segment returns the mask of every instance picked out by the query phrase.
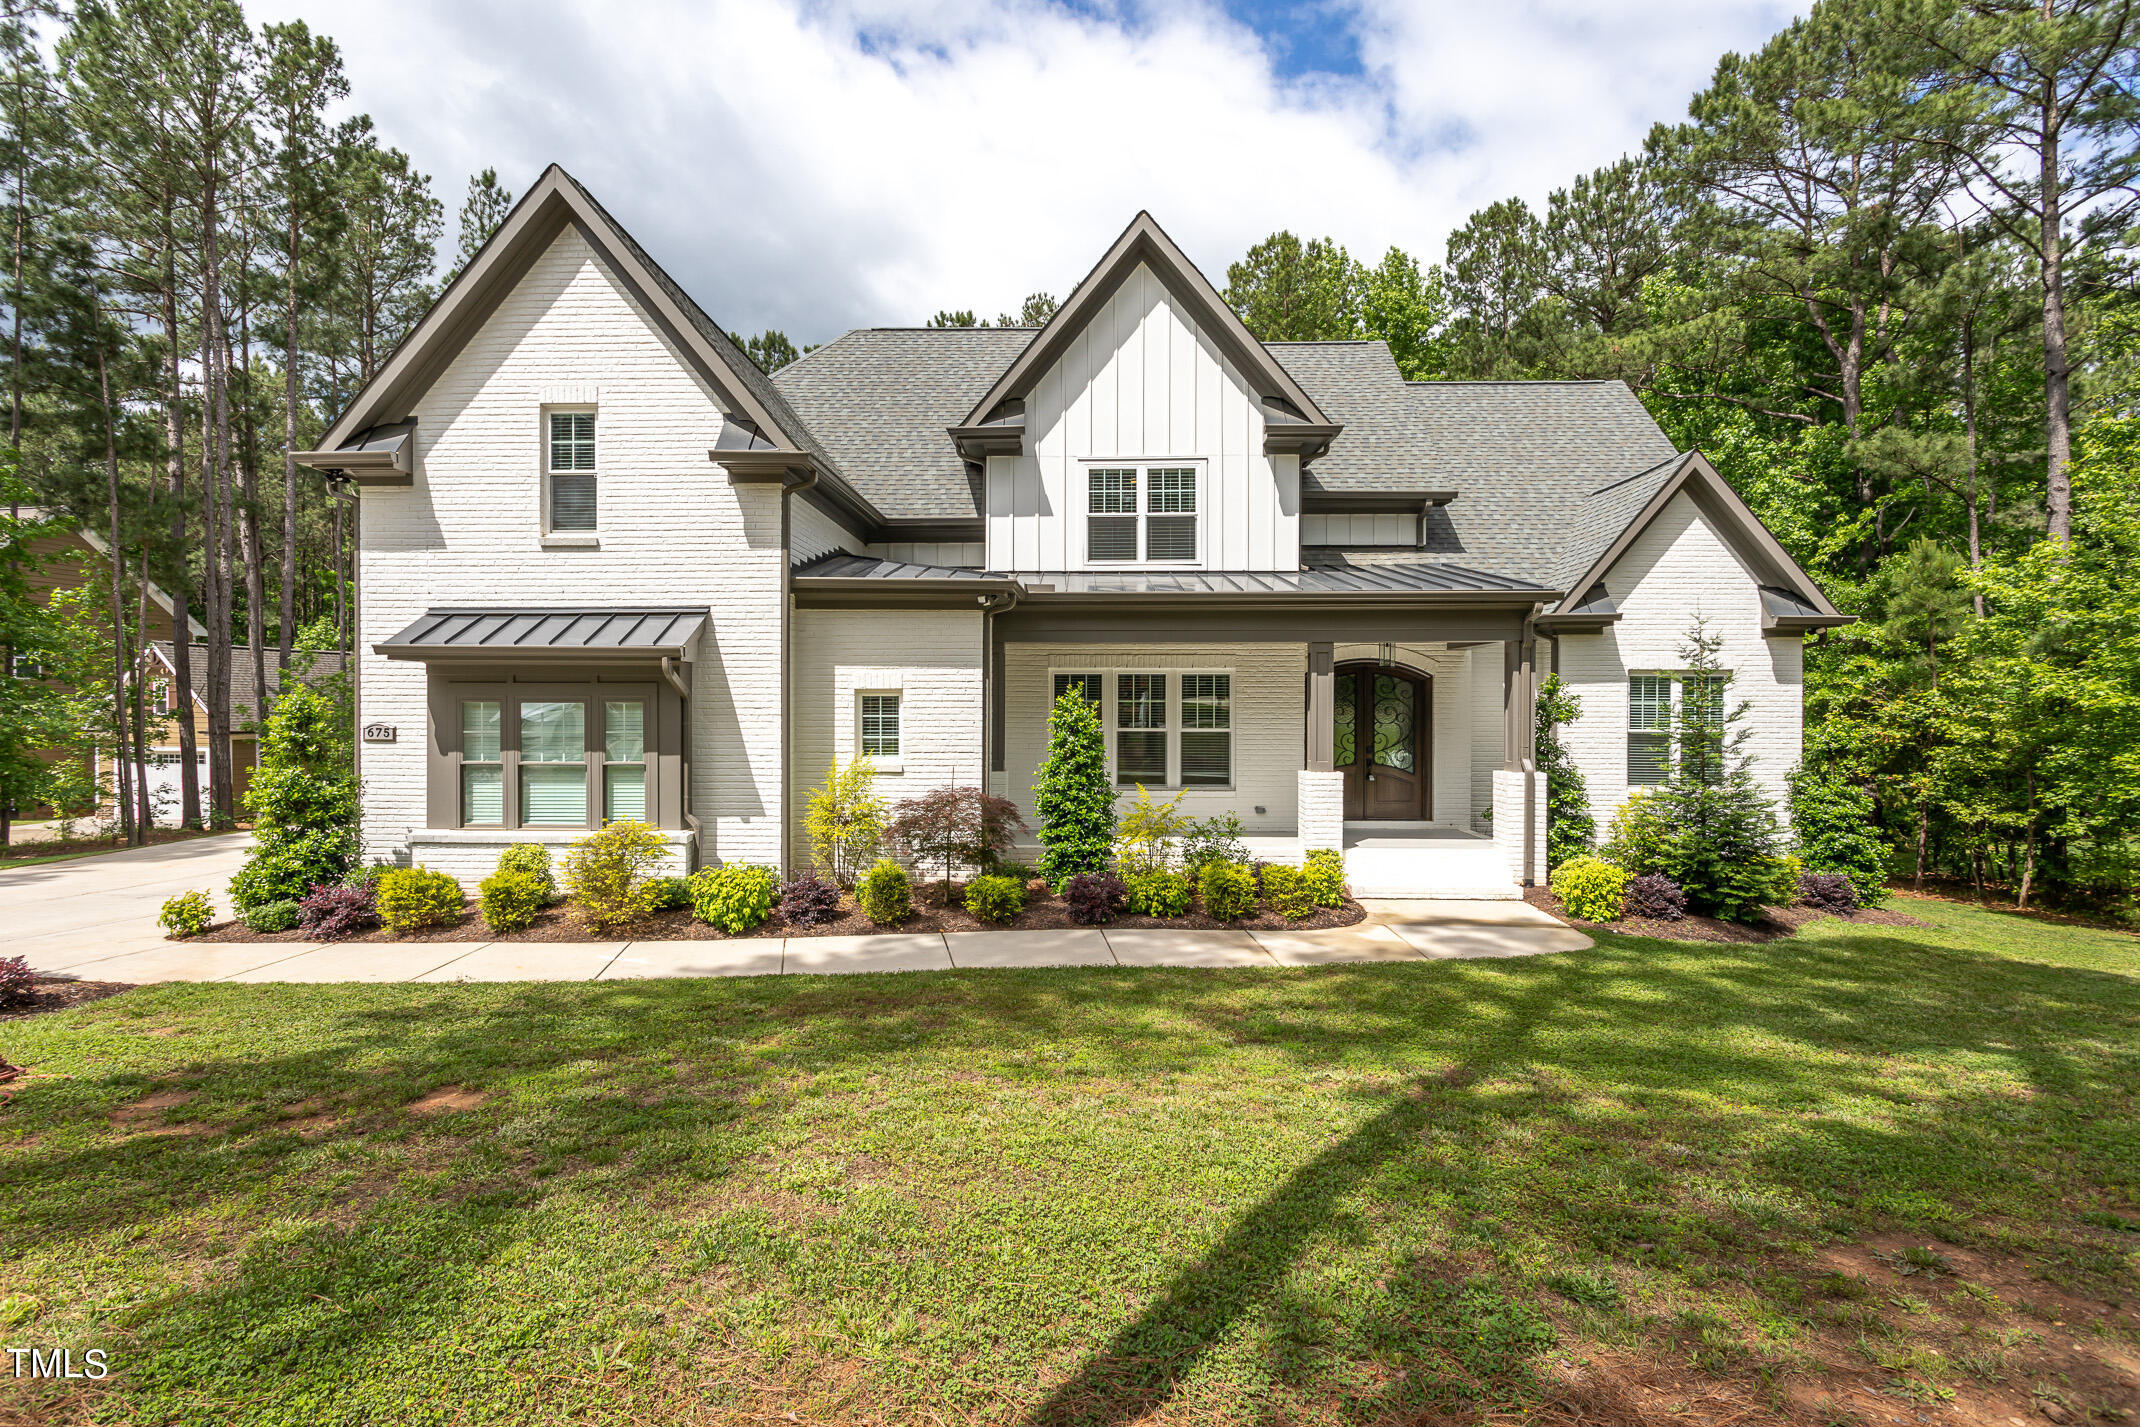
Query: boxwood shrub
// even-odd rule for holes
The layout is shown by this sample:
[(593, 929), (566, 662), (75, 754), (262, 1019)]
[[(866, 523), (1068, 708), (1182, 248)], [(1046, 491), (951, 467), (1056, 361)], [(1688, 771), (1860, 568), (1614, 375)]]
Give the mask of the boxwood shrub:
[(1257, 897), (1256, 878), (1245, 864), (1233, 861), (1206, 861), (1199, 872), (1199, 891), (1205, 913), (1217, 920), (1232, 921), (1246, 917), (1255, 910)]
[(493, 932), (506, 933), (522, 930), (531, 925), (551, 898), (551, 888), (542, 875), (523, 868), (507, 868), (501, 859), (501, 867), (479, 885), (478, 904), (485, 923)]
[(1027, 895), (1024, 880), (1008, 876), (989, 875), (976, 878), (968, 884), (964, 896), (964, 906), (969, 913), (984, 921), (999, 924), (1009, 924), (1025, 909)]
[(1271, 908), (1290, 920), (1301, 920), (1313, 915), (1317, 907), (1307, 870), (1281, 864), (1269, 864), (1263, 870), (1261, 880), (1263, 896)]
[(857, 885), (856, 893), (858, 904), (870, 921), (879, 926), (897, 925), (912, 913), (911, 882), (906, 870), (891, 859), (882, 859), (873, 866)]
[(1318, 907), (1333, 908), (1341, 906), (1345, 898), (1345, 871), (1342, 851), (1324, 848), (1308, 851), (1303, 869), (1310, 895)]
[(780, 888), (778, 873), (770, 866), (737, 863), (701, 869), (690, 878), (693, 916), (733, 936), (763, 925), (769, 918)]
[(419, 866), (389, 870), (379, 877), (373, 890), (379, 922), (397, 935), (430, 927), (449, 925), (457, 920), (466, 901), (460, 883), (449, 874)]
[(1570, 916), (1578, 920), (1593, 922), (1609, 922), (1622, 917), (1629, 875), (1626, 869), (1603, 859), (1586, 855), (1568, 859), (1550, 873), (1550, 887)]
[(1186, 876), (1165, 870), (1152, 870), (1134, 874), (1126, 880), (1131, 910), (1144, 915), (1162, 917), (1180, 916), (1187, 911), (1191, 900), (1191, 886)]

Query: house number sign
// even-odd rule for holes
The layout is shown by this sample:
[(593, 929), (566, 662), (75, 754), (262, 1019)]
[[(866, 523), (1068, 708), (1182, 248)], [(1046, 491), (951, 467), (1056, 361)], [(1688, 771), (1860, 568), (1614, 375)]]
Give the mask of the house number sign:
[(397, 738), (397, 727), (391, 724), (379, 723), (364, 724), (362, 735), (366, 743), (394, 743)]

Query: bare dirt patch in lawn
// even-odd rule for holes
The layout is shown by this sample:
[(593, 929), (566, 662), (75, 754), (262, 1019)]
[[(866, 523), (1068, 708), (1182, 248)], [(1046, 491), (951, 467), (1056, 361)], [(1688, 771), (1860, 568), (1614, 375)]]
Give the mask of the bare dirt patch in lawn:
[(158, 1135), (185, 1135), (206, 1133), (213, 1127), (203, 1122), (166, 1123), (165, 1112), (189, 1104), (194, 1097), (192, 1091), (175, 1088), (153, 1092), (112, 1112), (111, 1120), (114, 1126), (124, 1132)]
[(427, 1116), (463, 1112), (479, 1108), (493, 1097), (494, 1092), (455, 1085), (446, 1085), (433, 1090), (404, 1106), (405, 1113)]
[(58, 976), (39, 976), (33, 979), (31, 994), (27, 1001), (0, 1010), (0, 1022), (66, 1010), (134, 989), (133, 984), (82, 980)]

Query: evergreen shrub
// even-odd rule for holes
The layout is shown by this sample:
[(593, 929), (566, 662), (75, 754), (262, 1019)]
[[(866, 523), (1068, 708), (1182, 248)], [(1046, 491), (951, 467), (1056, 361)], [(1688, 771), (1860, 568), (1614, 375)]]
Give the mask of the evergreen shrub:
[(1168, 870), (1160, 869), (1130, 874), (1125, 878), (1131, 910), (1143, 915), (1158, 917), (1175, 917), (1184, 914), (1190, 905), (1192, 887), (1185, 876)]
[(984, 921), (1007, 925), (1023, 912), (1026, 904), (1026, 889), (1023, 881), (1007, 876), (988, 875), (973, 879), (964, 890), (964, 906), (969, 913)]
[(355, 863), (357, 854), (358, 791), (349, 732), (326, 699), (307, 685), (293, 681), (279, 694), (263, 731), (259, 763), (246, 790), (245, 803), (254, 823), (254, 847), (230, 884), (230, 896), (238, 912), (270, 902), (301, 899), (314, 885), (339, 881)]
[(1849, 879), (1859, 906), (1873, 906), (1886, 899), (1889, 850), (1876, 831), (1873, 798), (1858, 784), (1837, 773), (1810, 768), (1802, 764), (1792, 770), (1788, 780), (1788, 806), (1794, 837), (1804, 864), (1818, 873), (1838, 873)]
[(251, 930), (257, 933), (270, 935), (288, 931), (297, 927), (299, 920), (299, 902), (293, 899), (258, 904), (239, 913), (240, 920)]
[(661, 833), (643, 820), (619, 820), (573, 842), (562, 863), (562, 882), (570, 898), (581, 906), (588, 922), (600, 931), (645, 919), (654, 909), (659, 895), (656, 873), (669, 857), (669, 846)]
[(1109, 870), (1116, 830), (1115, 792), (1108, 775), (1104, 733), (1097, 709), (1074, 683), (1056, 701), (1050, 714), (1048, 752), (1036, 774), (1034, 809), (1041, 822), (1038, 838), (1045, 848), (1039, 870), (1053, 887), (1063, 887), (1072, 875)]
[(486, 926), (494, 932), (507, 933), (518, 931), (530, 926), (551, 899), (551, 888), (542, 875), (523, 869), (502, 866), (479, 884), (478, 906)]
[(1263, 867), (1261, 878), (1262, 895), (1271, 908), (1290, 920), (1301, 920), (1313, 915), (1317, 907), (1305, 869), (1273, 863)]
[(1317, 905), (1326, 908), (1336, 908), (1344, 903), (1346, 884), (1343, 857), (1340, 851), (1328, 848), (1309, 850), (1303, 868), (1311, 896)]
[(1199, 890), (1205, 913), (1216, 920), (1235, 921), (1251, 915), (1255, 910), (1257, 898), (1256, 879), (1245, 864), (1237, 861), (1213, 861), (1204, 863), (1198, 875)]
[(1570, 858), (1551, 872), (1550, 887), (1570, 916), (1578, 920), (1593, 922), (1610, 922), (1623, 915), (1629, 876), (1624, 868), (1594, 856), (1583, 855)]
[(374, 890), (376, 910), (381, 924), (397, 935), (430, 927), (449, 925), (457, 920), (466, 901), (460, 883), (449, 874), (419, 866), (391, 869), (378, 878)]
[(213, 906), (208, 892), (195, 890), (171, 897), (163, 903), (158, 916), (158, 924), (177, 938), (186, 938), (195, 936), (206, 930), (213, 920)]
[(546, 899), (554, 899), (556, 895), (556, 880), (548, 847), (541, 843), (526, 842), (511, 844), (500, 853), (495, 871), (522, 873), (536, 877), (544, 886)]
[(891, 859), (880, 859), (857, 884), (856, 895), (859, 906), (872, 923), (881, 926), (894, 926), (907, 919), (912, 911), (911, 882), (907, 871)]

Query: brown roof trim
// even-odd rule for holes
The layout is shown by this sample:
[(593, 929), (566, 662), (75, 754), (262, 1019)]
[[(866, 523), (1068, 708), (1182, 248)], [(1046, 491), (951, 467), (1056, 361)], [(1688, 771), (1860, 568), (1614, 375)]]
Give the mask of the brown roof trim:
[(1459, 497), (1456, 491), (1395, 490), (1391, 491), (1348, 491), (1304, 490), (1300, 493), (1302, 513), (1388, 513), (1419, 514), (1424, 509), (1448, 504)]
[(1140, 211), (1072, 294), (954, 430), (982, 425), (1004, 400), (1025, 397), (1088, 322), (1094, 310), (1107, 301), (1139, 262), (1149, 265), (1168, 291), (1192, 310), (1203, 330), (1264, 398), (1281, 398), (1302, 414), (1308, 425), (1340, 429), (1249, 330), (1205, 277), (1146, 211)]
[[(1819, 613), (1805, 618), (1824, 627), (1853, 622), (1854, 617), (1840, 614), (1817, 585), (1699, 450), (1687, 452), (1653, 497), (1579, 578), (1569, 583), (1570, 591), (1590, 591), (1642, 533), (1683, 490), (1736, 547), (1769, 577), (1760, 583), (1787, 587)], [(1555, 620), (1577, 612), (1568, 599), (1546, 616)], [(1788, 632), (1779, 621), (1764, 621), (1770, 632)], [(1570, 595), (1576, 605), (1583, 597)]]
[(527, 192), (472, 261), (450, 284), (323, 437), (321, 447), (331, 452), (368, 427), (402, 418), (542, 253), (568, 227), (577, 228), (733, 413), (789, 449), (796, 449), (784, 429), (643, 264), (631, 254), (635, 247), (558, 164), (551, 164)]

